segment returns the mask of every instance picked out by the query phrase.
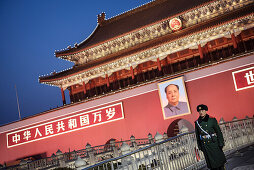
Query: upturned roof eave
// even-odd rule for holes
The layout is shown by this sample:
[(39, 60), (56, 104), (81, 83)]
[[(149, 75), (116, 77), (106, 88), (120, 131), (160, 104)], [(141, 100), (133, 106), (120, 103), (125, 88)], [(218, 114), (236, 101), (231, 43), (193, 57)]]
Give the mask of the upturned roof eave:
[[(75, 54), (86, 50), (100, 45), (118, 38), (129, 34), (138, 30), (140, 30), (146, 27), (148, 27), (152, 25), (157, 24), (164, 21), (168, 20), (169, 18), (173, 18), (182, 14), (210, 3), (217, 0), (207, 0), (207, 2), (197, 5), (189, 9), (181, 11), (180, 12), (170, 16), (168, 16), (164, 18), (157, 21), (153, 22), (150, 23), (134, 29), (127, 32), (125, 32), (120, 35), (114, 36), (103, 41), (97, 42), (97, 43), (86, 46), (85, 44), (87, 44), (92, 37), (95, 36), (99, 29), (103, 29), (103, 25), (98, 24), (97, 26), (90, 36), (85, 40), (78, 44), (78, 46), (70, 49), (66, 49), (63, 51), (59, 51), (55, 52), (55, 56), (58, 57), (66, 56)], [(115, 17), (107, 20), (105, 20), (105, 24), (104, 25), (110, 24), (112, 22), (110, 21), (115, 19)], [(128, 13), (132, 11), (128, 11), (127, 13), (124, 13), (118, 16), (117, 17), (118, 17), (122, 15), (127, 15), (128, 17)], [(143, 6), (139, 7), (140, 8)], [(115, 21), (111, 21), (113, 22)]]
[(55, 54), (56, 57), (60, 57), (65, 55), (69, 55), (80, 51), (81, 50), (84, 50), (81, 48), (80, 50), (80, 47), (78, 47), (82, 44), (85, 44), (87, 42), (94, 36), (95, 36), (96, 33), (100, 27), (100, 26), (97, 22), (97, 25), (92, 33), (84, 40), (80, 43), (79, 43), (77, 47), (74, 47), (70, 49), (68, 49), (68, 47), (62, 51), (56, 51)]
[[(168, 43), (177, 39), (180, 37), (182, 38), (190, 35), (194, 33), (197, 33), (206, 30), (211, 29), (220, 25), (226, 24), (240, 18), (253, 14), (253, 12), (231, 19), (227, 20), (227, 19), (221, 22), (204, 27), (200, 28), (201, 27), (197, 27), (195, 31), (193, 32), (190, 31), (191, 28), (186, 28), (185, 30), (181, 30), (180, 32), (175, 32), (175, 38), (159, 43), (157, 43), (161, 40), (156, 39), (151, 45), (150, 42), (152, 41), (146, 42), (150, 44), (150, 45), (144, 46), (137, 49), (133, 49), (132, 51), (126, 51), (114, 56), (111, 56), (111, 58), (109, 58), (110, 61), (100, 61), (102, 62), (96, 65), (97, 61), (94, 62), (92, 67), (89, 67), (90, 63), (89, 65), (87, 64), (83, 66), (75, 68), (75, 67), (69, 70), (52, 75), (45, 77), (40, 78), (39, 80), (41, 83), (45, 82), (50, 82), (59, 80), (70, 77), (71, 76), (76, 75), (85, 71), (91, 69), (95, 67), (98, 67), (104, 64), (109, 62), (113, 59), (117, 59), (131, 55), (135, 55), (135, 53), (140, 53), (140, 52), (148, 50), (157, 46), (159, 46), (163, 44)], [(171, 35), (166, 35), (162, 37), (164, 37), (164, 40), (166, 36), (173, 36)], [(182, 31), (184, 35), (179, 35), (180, 33)], [(218, 19), (213, 19), (214, 21), (214, 22)], [(62, 76), (58, 75), (60, 74), (64, 74)], [(153, 44), (156, 43), (155, 45)], [(58, 77), (55, 76), (57, 75)]]

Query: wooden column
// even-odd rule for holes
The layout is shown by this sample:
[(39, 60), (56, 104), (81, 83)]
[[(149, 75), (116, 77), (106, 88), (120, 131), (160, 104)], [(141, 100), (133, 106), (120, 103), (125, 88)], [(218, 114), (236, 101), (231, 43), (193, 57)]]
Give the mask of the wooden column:
[(157, 66), (159, 71), (161, 71), (161, 64), (159, 58), (157, 58)]
[(85, 95), (86, 93), (86, 85), (84, 81), (83, 83), (83, 91)]
[(61, 88), (62, 100), (64, 106), (66, 103), (65, 96), (63, 88)]
[(233, 32), (231, 35), (231, 36), (233, 44), (233, 47), (236, 48), (237, 48), (237, 44), (235, 35), (234, 34)]
[(70, 86), (69, 94), (71, 97), (73, 90), (73, 86)]
[(116, 73), (115, 71), (116, 80), (118, 84), (118, 88), (120, 88), (121, 90), (120, 78), (121, 77), (119, 71), (117, 71)]
[(88, 85), (87, 83), (88, 88), (87, 91), (88, 89), (87, 93), (90, 98), (92, 95), (92, 89), (91, 91), (92, 87), (92, 82), (91, 81), (93, 80), (89, 80)]
[(247, 48), (243, 38), (243, 34), (241, 33), (239, 37), (241, 42), (243, 43), (244, 49), (246, 53), (247, 49)]
[(120, 75), (118, 71), (116, 72), (115, 73), (115, 77), (116, 81), (119, 80)]
[(177, 57), (179, 60), (180, 56), (180, 53), (178, 52), (176, 52)]
[(108, 88), (109, 86), (109, 78), (107, 73), (106, 75), (106, 82)]
[(167, 64), (171, 64), (170, 54), (169, 56), (168, 54), (166, 58), (167, 58), (166, 62), (167, 60)]
[(203, 59), (203, 53), (201, 45), (199, 43), (198, 48), (198, 50), (200, 55), (200, 59)]
[(203, 48), (204, 53), (207, 54), (208, 52), (208, 44), (206, 44)]
[(134, 78), (134, 73), (133, 68), (134, 67), (130, 66), (130, 70), (132, 78), (133, 80)]
[(70, 102), (74, 102), (73, 88), (73, 86), (70, 86), (69, 94), (70, 98)]
[(167, 62), (170, 67), (170, 71), (172, 74), (173, 70), (172, 65), (170, 57), (170, 55), (168, 55), (167, 58)]

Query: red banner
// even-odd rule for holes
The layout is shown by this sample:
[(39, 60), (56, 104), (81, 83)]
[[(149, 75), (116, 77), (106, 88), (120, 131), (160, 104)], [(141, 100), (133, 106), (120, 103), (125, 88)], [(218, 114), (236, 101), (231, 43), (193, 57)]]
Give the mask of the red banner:
[(7, 134), (7, 146), (8, 148), (39, 140), (55, 136), (90, 127), (122, 119), (124, 118), (122, 103), (119, 103), (112, 105), (86, 112), (81, 111), (74, 115), (42, 124), (15, 131)]
[(254, 87), (254, 67), (249, 67), (251, 68), (248, 68), (241, 70), (233, 72), (232, 73), (235, 87), (236, 91), (237, 91), (249, 88)]

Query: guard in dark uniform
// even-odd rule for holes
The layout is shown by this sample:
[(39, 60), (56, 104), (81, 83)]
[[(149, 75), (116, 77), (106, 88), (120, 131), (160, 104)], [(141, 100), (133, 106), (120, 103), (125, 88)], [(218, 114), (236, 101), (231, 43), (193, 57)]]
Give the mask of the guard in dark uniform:
[(197, 111), (198, 111), (200, 115), (198, 119), (195, 123), (195, 130), (197, 141), (198, 147), (204, 154), (207, 165), (208, 168), (214, 170), (224, 170), (225, 168), (224, 164), (226, 163), (226, 159), (222, 149), (224, 145), (224, 141), (223, 136), (217, 121), (216, 118), (212, 117), (207, 114), (208, 109), (209, 108), (205, 105), (202, 104), (197, 106)]

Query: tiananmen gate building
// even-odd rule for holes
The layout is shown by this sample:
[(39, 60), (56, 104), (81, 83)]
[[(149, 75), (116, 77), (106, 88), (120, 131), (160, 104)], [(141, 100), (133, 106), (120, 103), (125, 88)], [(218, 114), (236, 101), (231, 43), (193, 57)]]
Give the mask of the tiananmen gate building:
[[(176, 136), (183, 125), (193, 132), (194, 126), (194, 121), (199, 117), (195, 107), (200, 104), (206, 104), (209, 109), (208, 113), (219, 120), (230, 121), (235, 117), (242, 119), (246, 117), (253, 117), (254, 111), (253, 103), (254, 99), (254, 15), (253, 10), (254, 4), (252, 0), (187, 0), (155, 0), (109, 19), (105, 18), (105, 12), (98, 15), (97, 26), (93, 32), (83, 41), (60, 51), (55, 51), (55, 57), (75, 63), (72, 68), (61, 72), (55, 72), (47, 76), (39, 77), (39, 82), (43, 84), (58, 87), (62, 97), (63, 106), (55, 108), (10, 124), (0, 126), (0, 156), (1, 164), (6, 164), (28, 158), (40, 158), (49, 157), (59, 149), (63, 152), (83, 149), (88, 142), (91, 146), (106, 145), (110, 140), (121, 141), (129, 140), (132, 135), (137, 139), (147, 138), (149, 132), (153, 136), (158, 132), (162, 134), (166, 133), (168, 137)], [(185, 110), (181, 112), (181, 107), (170, 107), (166, 110), (169, 100), (165, 92), (169, 84), (177, 85), (179, 90), (179, 101), (184, 104)], [(70, 103), (66, 103), (66, 98), (70, 98)], [(70, 92), (68, 96), (64, 96), (66, 91)]]

